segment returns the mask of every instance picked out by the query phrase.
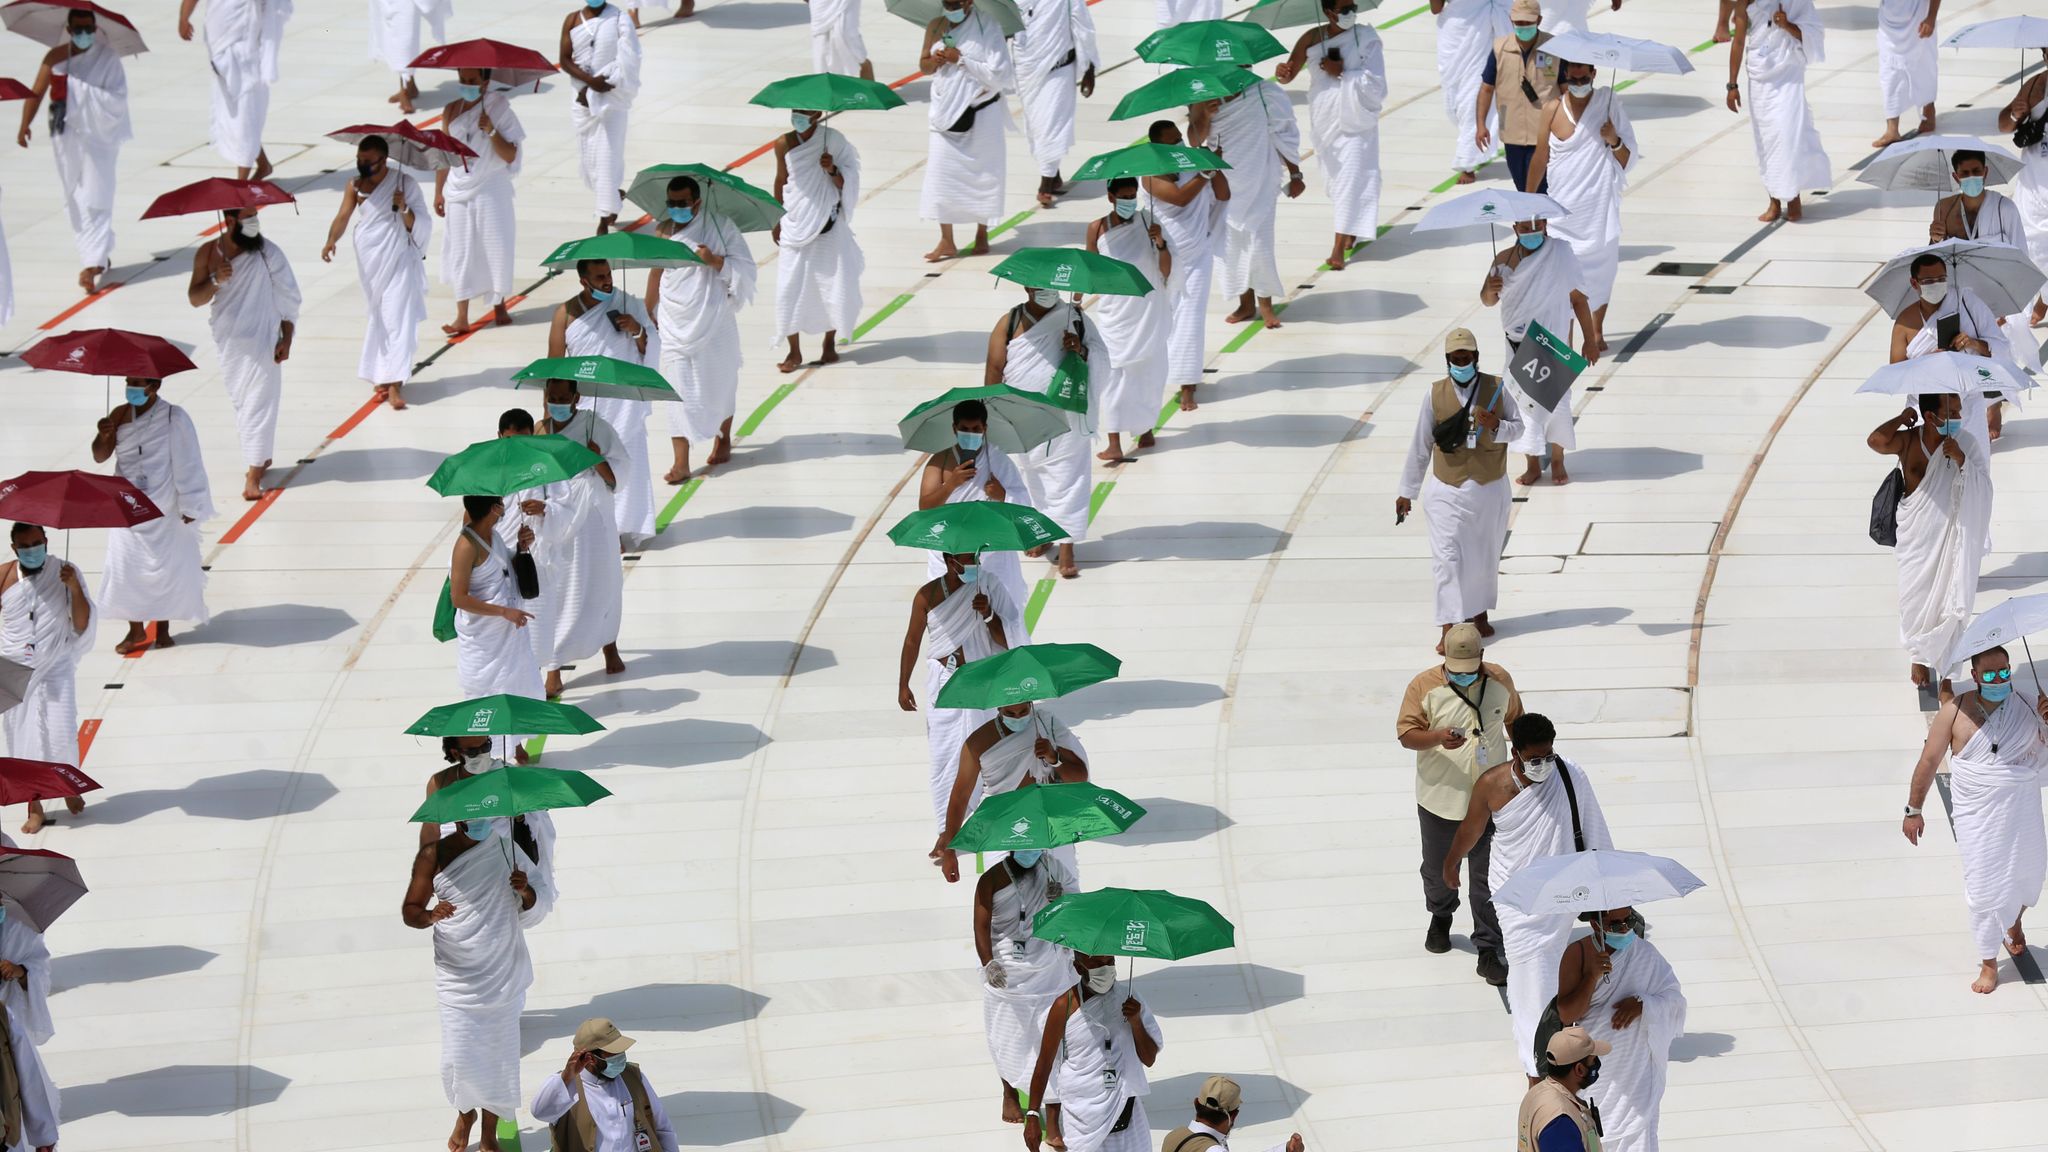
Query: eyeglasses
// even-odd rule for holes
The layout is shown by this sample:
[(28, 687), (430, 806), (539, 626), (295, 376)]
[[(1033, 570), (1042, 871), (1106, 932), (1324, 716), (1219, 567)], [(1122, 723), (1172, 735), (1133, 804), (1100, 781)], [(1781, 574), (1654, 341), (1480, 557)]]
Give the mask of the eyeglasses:
[(1522, 761), (1525, 767), (1532, 767), (1555, 766), (1558, 762), (1558, 757), (1554, 755), (1523, 757)]
[(1988, 684), (2010, 682), (2012, 674), (2011, 668), (1982, 672), (1978, 677), (1980, 682)]

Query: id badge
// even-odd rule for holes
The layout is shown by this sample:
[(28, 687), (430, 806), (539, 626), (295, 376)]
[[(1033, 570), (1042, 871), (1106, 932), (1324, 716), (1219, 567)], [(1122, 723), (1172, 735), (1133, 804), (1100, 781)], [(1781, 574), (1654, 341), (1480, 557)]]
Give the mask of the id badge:
[(1468, 430), (1465, 446), (1467, 450), (1473, 450), (1479, 447), (1481, 431), (1480, 427), (1475, 421)]
[(1482, 739), (1476, 743), (1475, 759), (1477, 766), (1482, 769), (1490, 768), (1500, 762), (1496, 755), (1495, 751), (1486, 740)]
[(1025, 960), (1027, 953), (1028, 941), (1024, 940), (1012, 940), (1013, 958), (1019, 961)]
[(1118, 1074), (1116, 1068), (1106, 1068), (1103, 1073), (1103, 1080), (1105, 1089), (1111, 1092), (1116, 1092), (1118, 1085)]
[(635, 1140), (636, 1152), (652, 1152), (652, 1141), (648, 1133), (643, 1130), (635, 1130)]

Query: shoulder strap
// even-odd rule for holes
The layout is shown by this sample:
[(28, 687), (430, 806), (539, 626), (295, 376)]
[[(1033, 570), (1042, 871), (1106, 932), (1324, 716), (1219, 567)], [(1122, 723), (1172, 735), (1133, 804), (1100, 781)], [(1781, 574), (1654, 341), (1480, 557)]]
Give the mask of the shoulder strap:
[(1213, 1137), (1209, 1137), (1206, 1133), (1196, 1133), (1190, 1132), (1166, 1152), (1182, 1152), (1190, 1142), (1199, 1139), (1210, 1142), (1195, 1152), (1203, 1152), (1203, 1149), (1216, 1147), (1217, 1143)]
[(1580, 812), (1572, 777), (1571, 766), (1560, 757), (1558, 775), (1564, 787), (1570, 810), (1575, 850), (1582, 852), (1587, 850), (1581, 822)]
[(1005, 331), (1005, 338), (1006, 342), (1015, 338), (1024, 306), (1018, 305), (1012, 308), (1007, 315), (1007, 325)]

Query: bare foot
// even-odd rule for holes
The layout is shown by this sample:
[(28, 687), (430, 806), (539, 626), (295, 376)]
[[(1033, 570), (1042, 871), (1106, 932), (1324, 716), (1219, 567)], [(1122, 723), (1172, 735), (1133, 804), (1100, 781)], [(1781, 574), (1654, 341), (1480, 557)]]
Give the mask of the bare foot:
[(408, 406), (402, 395), (402, 385), (395, 384), (390, 386), (386, 397), (389, 405), (393, 410), (403, 410)]
[(1933, 115), (1924, 116), (1916, 130), (1916, 134), (1923, 136), (1933, 134), (1937, 129), (1936, 119)]
[(1870, 143), (1872, 148), (1881, 149), (1892, 143), (1899, 141), (1903, 137), (1896, 131), (1888, 128), (1884, 133)]
[(123, 640), (117, 643), (115, 650), (118, 655), (127, 656), (148, 647), (147, 626), (139, 622), (131, 622), (127, 633)]
[(1048, 209), (1052, 207), (1055, 201), (1054, 195), (1045, 191), (1041, 191), (1037, 193), (1037, 200), (1038, 204), (1041, 209)]
[(2008, 954), (2016, 957), (2025, 954), (2028, 946), (2023, 930), (2016, 924), (2007, 934), (2004, 943), (2005, 948)]
[(820, 365), (825, 365), (835, 363), (840, 359), (835, 340), (827, 339), (820, 356), (816, 363)]
[(1347, 248), (1341, 244), (1333, 248), (1332, 253), (1326, 262), (1329, 269), (1333, 271), (1342, 271), (1346, 266), (1346, 258)]
[(971, 255), (984, 255), (989, 252), (990, 246), (987, 225), (978, 226), (974, 243), (967, 252)]
[(154, 626), (155, 634), (154, 647), (160, 649), (174, 647), (176, 643), (171, 634), (169, 621), (157, 621)]
[(469, 1137), (475, 1122), (475, 1113), (460, 1113), (457, 1118), (454, 1128), (447, 1142), (448, 1152), (464, 1152), (469, 1142)]
[(1482, 612), (1472, 619), (1472, 622), (1482, 638), (1490, 638), (1496, 634), (1497, 629), (1490, 624), (1487, 613)]
[(1988, 436), (1993, 441), (1999, 440), (2002, 436), (2002, 402), (1994, 402), (1987, 413)]
[(1980, 994), (1990, 994), (1997, 988), (1999, 981), (1998, 968), (1995, 960), (1984, 960), (1980, 966), (1980, 972), (1971, 985), (1971, 991)]
[(679, 463), (667, 471), (663, 478), (665, 483), (671, 486), (677, 486), (683, 483), (689, 476), (689, 469)]
[(1016, 1095), (1006, 1084), (1002, 1096), (1001, 1119), (1006, 1124), (1022, 1124), (1024, 1119), (1023, 1113), (1018, 1103)]
[(1252, 318), (1257, 313), (1254, 305), (1242, 305), (1226, 315), (1224, 319), (1227, 324), (1236, 324), (1244, 322)]
[(1264, 322), (1264, 326), (1269, 329), (1276, 329), (1282, 326), (1270, 299), (1261, 299), (1258, 304), (1259, 312)]
[(1196, 395), (1196, 385), (1181, 385), (1179, 392), (1179, 410), (1183, 412), (1191, 412), (1197, 410), (1198, 406)]
[(604, 646), (603, 651), (605, 658), (605, 672), (609, 675), (617, 675), (626, 671), (626, 665), (617, 649), (616, 643)]
[(1541, 467), (1533, 463), (1516, 478), (1516, 484), (1527, 486), (1533, 485), (1539, 482), (1541, 478)]
[(446, 335), (453, 336), (463, 333), (468, 327), (467, 321), (459, 321), (453, 323), (441, 325), (441, 329)]
[(27, 816), (21, 830), (24, 834), (33, 835), (39, 832), (44, 826), (46, 819), (40, 803), (32, 803), (29, 808)]
[(242, 497), (246, 502), (256, 502), (261, 500), (263, 494), (257, 474), (246, 477)]
[(77, 278), (77, 282), (82, 291), (88, 296), (96, 290), (96, 279), (99, 269), (87, 268), (81, 270)]
[(793, 351), (784, 359), (777, 364), (777, 370), (785, 374), (797, 371), (804, 364), (800, 354)]
[(1757, 219), (1761, 222), (1768, 223), (1777, 221), (1782, 213), (1781, 202), (1773, 198), (1764, 212), (1759, 215)]
[(499, 326), (509, 326), (514, 322), (507, 305), (501, 302), (493, 308), (493, 323)]
[(729, 461), (732, 454), (730, 435), (721, 433), (714, 441), (712, 450), (706, 461), (707, 467), (720, 465)]
[(559, 698), (563, 691), (563, 678), (559, 669), (547, 670), (545, 675), (544, 694), (547, 699), (552, 700)]
[(683, 19), (688, 18), (694, 14), (695, 4), (696, 0), (681, 0), (677, 14), (676, 19)]
[(1116, 448), (1108, 448), (1098, 453), (1096, 458), (1112, 466), (1116, 466), (1127, 463), (1133, 459), (1127, 456), (1120, 450)]
[(408, 85), (402, 89), (394, 99), (403, 114), (410, 115), (417, 111), (412, 97), (417, 94), (416, 86)]
[(1476, 182), (1476, 174), (1472, 171), (1466, 170), (1462, 170), (1457, 173), (1455, 180), (1455, 185), (1469, 185)]
[(257, 165), (251, 174), (249, 178), (258, 181), (265, 180), (275, 170), (265, 151), (260, 151), (257, 160)]
[[(82, 814), (85, 808), (85, 803), (81, 796), (67, 796), (64, 801), (68, 813), (74, 816)], [(2024, 942), (2021, 947), (2024, 948)]]
[(925, 261), (935, 263), (956, 258), (959, 254), (956, 246), (949, 242), (943, 242), (924, 255)]
[(1050, 545), (1042, 544), (1026, 551), (1024, 554), (1027, 558), (1042, 558), (1050, 548)]
[(514, 762), (520, 765), (525, 765), (529, 763), (531, 758), (529, 753), (525, 744), (521, 743), (514, 748)]
[(378, 384), (373, 386), (373, 397), (377, 402), (382, 403), (388, 401), (389, 385)]
[(1566, 469), (1562, 462), (1552, 465), (1552, 483), (1556, 486), (1562, 486), (1570, 483), (1570, 478)]
[(1079, 576), (1078, 567), (1074, 559), (1072, 549), (1063, 546), (1058, 567), (1058, 572), (1062, 579), (1073, 579)]
[(1786, 205), (1785, 217), (1788, 222), (1799, 222), (1803, 217), (1803, 209), (1802, 198), (1795, 197)]
[(1156, 437), (1152, 431), (1148, 430), (1140, 434), (1137, 443), (1137, 447), (1141, 449), (1148, 449), (1154, 447), (1156, 441)]

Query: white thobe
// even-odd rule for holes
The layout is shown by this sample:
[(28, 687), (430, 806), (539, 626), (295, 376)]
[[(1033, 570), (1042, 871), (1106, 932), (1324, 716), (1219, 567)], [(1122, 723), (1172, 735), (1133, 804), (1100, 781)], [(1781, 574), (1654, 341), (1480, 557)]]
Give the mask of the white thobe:
[(1028, 0), (1023, 9), (1025, 28), (1012, 41), (1016, 77), (1031, 149), (1041, 177), (1058, 176), (1064, 157), (1074, 144), (1077, 86), (1082, 75), (1100, 66), (1095, 26), (1086, 0)]
[[(1963, 334), (1981, 339), (1986, 343), (1991, 358), (2005, 360), (2017, 368), (2038, 369), (2038, 365), (2027, 361), (2024, 353), (2034, 346), (2027, 336), (2026, 315), (2015, 317), (2012, 325), (2001, 327), (1993, 310), (1965, 285), (1957, 287), (1952, 279), (1951, 289), (1941, 305), (1925, 316), (1921, 326), (1910, 339), (1906, 347), (1907, 358), (1917, 358), (1940, 350), (1937, 344), (1941, 320), (1951, 316), (1959, 317), (1959, 329)], [(1979, 442), (1989, 444), (1988, 414), (1998, 400), (1975, 391), (1962, 397), (1962, 415), (1965, 429), (1973, 433)], [(2019, 333), (2021, 337), (2017, 342), (2007, 338), (2007, 331)], [(1987, 533), (1985, 541), (1988, 549), (1990, 541)]]
[[(1122, 1014), (1122, 1003), (1133, 991), (1121, 982), (1106, 993), (1089, 996), (1068, 1016), (1059, 1063), (1055, 1069), (1058, 1098), (1062, 1111), (1062, 1134), (1070, 1152), (1152, 1152), (1151, 1136), (1144, 1105), (1150, 1088), (1146, 1069), (1136, 1052), (1130, 1025)], [(1163, 1034), (1149, 1006), (1141, 1004), (1140, 1024), (1156, 1044), (1163, 1046)], [(1127, 1099), (1133, 1100), (1130, 1122), (1122, 1133), (1112, 1132)]]
[(112, 213), (120, 146), (132, 138), (126, 72), (119, 56), (102, 40), (94, 48), (59, 61), (52, 72), (65, 78), (66, 93), (63, 130), (53, 136), (53, 154), (66, 209), (82, 268), (110, 268), (114, 239)]
[[(1826, 188), (1832, 184), (1831, 164), (1824, 149), (1807, 96), (1805, 82), (1807, 65), (1824, 61), (1824, 30), (1813, 0), (1750, 0), (1744, 67), (1751, 83), (1747, 98), (1757, 156), (1765, 188), (1770, 198), (1788, 202), (1807, 190)], [(1770, 17), (1781, 8), (1802, 34), (1800, 39), (1770, 23)]]
[[(588, 1105), (598, 1144), (589, 1152), (637, 1152), (635, 1112), (630, 1090), (622, 1078), (610, 1079), (586, 1069), (579, 1074), (581, 1093)], [(579, 1096), (556, 1074), (549, 1075), (534, 1097), (529, 1110), (540, 1124), (552, 1126), (573, 1108)], [(649, 1135), (654, 1147), (643, 1152), (677, 1152), (679, 1142), (660, 1096), (642, 1068), (641, 1077), (655, 1131)]]
[(1098, 325), (1109, 356), (1097, 405), (1102, 429), (1120, 433), (1149, 433), (1158, 422), (1164, 401), (1173, 304), (1159, 269), (1160, 254), (1153, 246), (1149, 228), (1155, 221), (1142, 210), (1127, 222), (1111, 216), (1096, 245), (1101, 254), (1133, 265), (1144, 275), (1152, 290), (1142, 296), (1099, 295), (1090, 314)]
[[(1486, 161), (1488, 153), (1480, 151), (1476, 142), (1476, 102), (1485, 66), (1496, 40), (1512, 33), (1508, 0), (1448, 0), (1437, 19), (1437, 64), (1447, 117), (1455, 132), (1453, 168), (1471, 172)], [(1498, 104), (1489, 108), (1485, 127), (1493, 138), (1498, 139)]]
[(1264, 78), (1242, 92), (1225, 100), (1214, 116), (1210, 146), (1224, 153), (1231, 167), (1227, 174), (1231, 192), (1218, 261), (1223, 294), (1234, 298), (1249, 290), (1260, 298), (1282, 295), (1275, 245), (1276, 204), (1287, 182), (1285, 165), (1300, 163), (1300, 138), (1293, 107), (1283, 88)]
[(664, 271), (659, 281), (658, 322), (660, 371), (681, 397), (681, 402), (664, 404), (670, 435), (695, 443), (710, 443), (736, 412), (738, 380), (743, 358), (736, 314), (754, 298), (758, 268), (742, 233), (729, 219), (701, 211), (669, 237), (693, 250), (703, 246), (724, 259), (723, 267), (715, 270), (706, 264), (692, 264)]
[(10, 323), (13, 315), (15, 303), (11, 270), (11, 262), (5, 237), (4, 226), (0, 226), (0, 328)]
[(97, 622), (81, 571), (77, 575), (81, 595), (86, 595), (89, 611), (86, 629), (73, 629), (69, 593), (59, 577), (63, 562), (52, 559), (33, 575), (24, 573), (0, 595), (0, 657), (33, 669), (21, 703), (0, 715), (0, 729), (5, 735), (10, 757), (78, 766), (80, 758), (75, 682), (77, 661), (92, 645)]
[[(620, 455), (607, 460), (615, 474), (614, 507), (622, 548), (633, 549), (642, 546), (654, 536), (654, 512), (646, 433), (647, 401), (622, 398), (592, 398), (589, 409), (616, 432)], [(647, 360), (637, 341), (615, 327), (608, 317), (616, 313), (631, 317), (647, 335), (651, 351), (656, 337), (643, 303), (631, 293), (620, 287), (611, 299), (571, 320), (566, 331), (566, 354), (571, 357), (606, 356), (638, 365)]]
[(1590, 32), (1590, 18), (1591, 0), (1546, 0), (1541, 7), (1542, 16), (1540, 30), (1555, 35), (1570, 31), (1585, 33)]
[[(424, 261), (432, 230), (431, 205), (415, 179), (395, 166), (387, 166), (385, 176), (355, 208), (351, 236), (366, 307), (366, 324), (358, 377), (373, 384), (405, 383), (409, 378), (418, 352), (417, 326), (426, 319), (427, 280)], [(402, 213), (391, 208), (395, 179), (415, 220), (410, 231), (405, 228)]]
[[(985, 485), (991, 479), (1002, 485), (1005, 503), (1024, 504), (1028, 493), (1021, 475), (1008, 454), (986, 447), (976, 455), (977, 476), (961, 483), (946, 494), (945, 503), (949, 504), (989, 499)], [(1021, 571), (1020, 553), (1011, 549), (983, 553), (980, 559), (983, 582), (1000, 582), (1013, 604), (1027, 604), (1027, 594)], [(933, 580), (946, 571), (946, 553), (928, 549), (927, 578)], [(1008, 632), (1012, 644), (1028, 643), (1028, 632)]]
[[(1687, 1005), (1674, 970), (1651, 942), (1637, 937), (1624, 951), (1610, 955), (1612, 970), (1598, 981), (1586, 1013), (1578, 1022), (1595, 1040), (1609, 1044), (1613, 1050), (1601, 1059), (1601, 1076), (1585, 1094), (1600, 1108), (1603, 1127), (1601, 1152), (1659, 1152), (1659, 1118), (1671, 1043), (1684, 1032)], [(1616, 1004), (1633, 997), (1642, 1003), (1642, 1014), (1626, 1028), (1618, 1029), (1611, 1024)]]
[[(1207, 305), (1219, 236), (1229, 205), (1216, 199), (1213, 190), (1206, 185), (1188, 204), (1177, 206), (1148, 196), (1147, 201), (1159, 220), (1174, 262), (1166, 290), (1171, 309), (1166, 383), (1172, 387), (1200, 384), (1205, 357), (1205, 328)], [(1172, 177), (1176, 185), (1194, 177), (1183, 172)]]
[(1007, 648), (996, 644), (990, 628), (972, 604), (977, 595), (987, 596), (991, 616), (1002, 625), (1009, 647), (1025, 642), (1020, 605), (998, 581), (983, 580), (951, 590), (926, 616), (925, 657), (926, 669), (926, 715), (930, 788), (937, 830), (944, 833), (949, 801), (959, 772), (961, 748), (968, 736), (996, 715), (993, 708), (958, 708), (937, 706), (937, 697), (956, 669), (962, 664), (996, 655)]
[[(1571, 808), (1561, 773), (1571, 771), (1585, 850), (1608, 850), (1613, 846), (1601, 807), (1586, 773), (1561, 757), (1558, 771), (1541, 783), (1523, 787), (1508, 768), (1518, 792), (1493, 815), (1493, 840), (1488, 875), (1490, 885), (1505, 885), (1518, 871), (1542, 859), (1576, 852)], [(1527, 915), (1499, 902), (1496, 906), (1509, 970), (1508, 994), (1515, 1050), (1527, 1075), (1537, 1075), (1534, 1044), (1538, 1024), (1558, 989), (1559, 967), (1575, 922), (1570, 914)]]
[(201, 566), (199, 524), (215, 515), (195, 425), (183, 409), (158, 398), (145, 411), (117, 428), (115, 450), (116, 472), (142, 490), (164, 515), (131, 528), (111, 528), (99, 600), (102, 612), (115, 619), (146, 622), (179, 620), (203, 623), (210, 617), (203, 598), (207, 577)]
[(509, 884), (514, 868), (535, 874), (539, 867), (507, 836), (499, 834), (460, 853), (433, 877), (433, 901), (452, 903), (455, 913), (431, 926), (442, 1037), (441, 1077), (448, 1102), (457, 1112), (482, 1109), (504, 1117), (513, 1117), (519, 1099), (520, 1017), (533, 974), (521, 920), (520, 896)]
[(273, 460), (281, 394), (282, 366), (275, 357), (284, 322), (298, 323), (303, 296), (280, 244), (267, 239), (255, 251), (243, 251), (225, 239), (218, 241), (232, 254), (231, 275), (216, 291), (209, 305), (209, 327), (221, 363), (224, 385), (233, 406), (244, 464), (249, 467), (267, 466)]
[[(777, 338), (813, 332), (850, 333), (857, 323), (862, 302), (860, 282), (865, 259), (853, 230), (852, 217), (859, 198), (860, 162), (858, 153), (837, 129), (817, 125), (807, 139), (800, 139), (784, 154), (787, 178), (783, 193), (784, 208), (779, 241), (781, 259), (775, 301)], [(820, 166), (821, 158), (829, 153), (841, 178), (841, 187)]]
[(1946, 671), (1950, 654), (1970, 618), (1975, 600), (1992, 505), (1992, 491), (1987, 449), (1967, 428), (1957, 440), (1967, 459), (1958, 466), (1938, 447), (1930, 452), (1926, 473), (1917, 487), (1898, 504), (1896, 556), (1898, 567), (1901, 642), (1914, 662), (1929, 667), (1939, 675)]
[(495, 306), (512, 294), (516, 232), (513, 179), (523, 166), (524, 150), (521, 146), (510, 163), (501, 159), (480, 124), (486, 111), (498, 136), (518, 147), (525, 138), (524, 130), (504, 92), (491, 92), (444, 124), (444, 129), (476, 153), (476, 157), (449, 170), (442, 190), (446, 211), (441, 278), (460, 302), (482, 297)]
[(18, 915), (10, 915), (0, 926), (0, 959), (23, 968), (26, 974), (24, 981), (9, 980), (0, 984), (0, 1005), (38, 1047), (46, 1043), (54, 1036), (54, 1027), (48, 1005), (50, 986), (50, 954), (43, 936)]
[(1974, 942), (1979, 959), (1992, 960), (2003, 956), (2006, 931), (2025, 909), (2040, 904), (2048, 852), (2044, 838), (2042, 801), (2043, 769), (2048, 752), (2033, 693), (2016, 685), (2007, 700), (1990, 712), (1983, 725), (1951, 759), (1952, 814)]
[(452, 0), (369, 0), (370, 59), (383, 61), (390, 69), (409, 80), (413, 74), (408, 64), (422, 52), (421, 19), (426, 20), (432, 41), (438, 45), (446, 40), (446, 21), (452, 13)]
[[(1628, 171), (1639, 159), (1634, 129), (1612, 87), (1597, 87), (1581, 113), (1574, 115), (1568, 94), (1560, 97), (1558, 119), (1566, 123), (1554, 126), (1549, 142), (1548, 195), (1564, 206), (1570, 214), (1547, 222), (1551, 240), (1565, 240), (1577, 257), (1583, 276), (1580, 286), (1595, 311), (1608, 304), (1617, 273), (1621, 233), (1621, 201)], [(1602, 126), (1611, 121), (1631, 157), (1625, 167), (1608, 148), (1602, 136)], [(1571, 127), (1570, 138), (1559, 138), (1556, 127)]]
[[(1497, 605), (1499, 566), (1511, 510), (1510, 480), (1505, 475), (1487, 484), (1468, 479), (1455, 487), (1442, 481), (1433, 472), (1435, 414), (1431, 392), (1426, 389), (1397, 494), (1412, 501), (1420, 498), (1429, 531), (1435, 592), (1435, 622), (1446, 625), (1466, 621)], [(1472, 402), (1495, 409), (1501, 423), (1491, 436), (1496, 443), (1509, 444), (1523, 434), (1523, 422), (1514, 396), (1503, 379)], [(1470, 399), (1472, 384), (1457, 386), (1460, 397)]]
[(1048, 852), (1031, 869), (1018, 869), (1009, 856), (990, 866), (1008, 869), (1011, 883), (995, 891), (991, 901), (990, 934), (992, 960), (1004, 970), (1004, 987), (983, 984), (983, 1015), (989, 1053), (1003, 1081), (1017, 1090), (1028, 1092), (1039, 1054), (1047, 1012), (1058, 997), (1074, 986), (1073, 950), (1032, 934), (1032, 919), (1057, 896), (1079, 889), (1077, 880)]
[[(2037, 268), (2048, 270), (2048, 138), (2044, 138), (2022, 152), (2023, 168), (2015, 182), (2011, 198), (2019, 210), (2024, 222), (2027, 253)], [(2039, 119), (2048, 115), (2048, 95), (2028, 111), (2028, 119)]]
[(867, 59), (867, 52), (860, 30), (860, 6), (858, 0), (808, 0), (808, 12), (814, 72), (858, 76), (861, 66)]
[[(532, 620), (523, 628), (500, 616), (476, 614), (459, 607), (455, 613), (457, 678), (463, 698), (470, 699), (502, 693), (541, 699), (546, 695), (534, 645), (526, 630), (535, 626)], [(469, 597), (489, 604), (530, 610), (526, 601), (520, 596), (512, 569), (512, 553), (500, 540), (484, 537), (465, 527), (473, 542), (490, 550), (470, 572)], [(510, 735), (507, 745), (519, 742), (523, 734)]]
[(2016, 202), (1996, 190), (1987, 188), (1977, 209), (1973, 213), (1960, 207), (1960, 196), (1945, 198), (1935, 217), (1945, 224), (1956, 224), (1948, 233), (1948, 239), (1965, 239), (2004, 244), (2023, 250), (2027, 250), (2029, 233)]
[(1156, 26), (1162, 29), (1186, 22), (1223, 19), (1223, 0), (1154, 0)]
[[(1041, 446), (1010, 457), (1025, 483), (1029, 504), (1070, 534), (1062, 543), (1079, 543), (1087, 539), (1094, 459), (1092, 434), (1097, 424), (1100, 385), (1093, 377), (1098, 373), (1106, 374), (1111, 360), (1098, 326), (1089, 323), (1071, 303), (1062, 301), (1027, 329), (1015, 333), (1008, 342), (1004, 382), (1021, 391), (1044, 394), (1052, 389), (1055, 376), (1071, 354), (1063, 351), (1063, 338), (1079, 324), (1083, 326), (1083, 350), (1077, 370), (1087, 372), (1087, 411), (1062, 410), (1069, 429)], [(1010, 314), (1021, 325), (1021, 306)]]
[[(1570, 294), (1582, 288), (1585, 276), (1571, 245), (1548, 240), (1534, 253), (1525, 252), (1513, 269), (1497, 262), (1493, 270), (1504, 279), (1499, 304), (1510, 359), (1532, 323), (1538, 324), (1561, 340), (1570, 340), (1576, 316)], [(1528, 414), (1522, 435), (1510, 444), (1513, 451), (1543, 457), (1552, 443), (1566, 449), (1576, 448), (1570, 389), (1547, 411), (1531, 403), (1510, 380), (1509, 386), (1519, 406)]]
[[(619, 533), (611, 496), (594, 468), (563, 481), (546, 485), (535, 498), (545, 501), (532, 550), (539, 576), (547, 628), (546, 642), (536, 649), (542, 671), (552, 671), (592, 656), (619, 638), (624, 573), (619, 557)], [(616, 432), (588, 408), (580, 407), (558, 434), (580, 444), (596, 444), (598, 453), (609, 461), (620, 455)]]
[[(1016, 86), (1009, 46), (997, 21), (977, 10), (962, 23), (951, 27), (949, 34), (962, 60), (942, 64), (931, 78), (928, 117), (928, 161), (920, 196), (920, 219), (942, 223), (996, 224), (1001, 220), (1006, 169), (1005, 141), (1010, 117), (1001, 95)], [(962, 132), (952, 129), (972, 109), (973, 125)]]
[[(1374, 240), (1378, 228), (1381, 175), (1379, 156), (1379, 115), (1388, 92), (1383, 42), (1371, 26), (1359, 24), (1310, 48), (1306, 68), (1310, 77), (1310, 122), (1312, 138), (1323, 165), (1328, 194), (1333, 206), (1334, 232), (1364, 241)], [(1320, 62), (1332, 51), (1340, 56), (1344, 73), (1338, 77), (1327, 75)]]
[(1919, 28), (1928, 15), (1930, 0), (1879, 0), (1877, 16), (1878, 80), (1886, 119), (1916, 116), (1921, 109), (1936, 102), (1938, 80), (1937, 41), (1932, 35), (1922, 37)]
[(593, 192), (598, 217), (614, 216), (620, 211), (629, 108), (640, 85), (642, 57), (637, 31), (623, 10), (609, 6), (580, 14), (579, 22), (570, 29), (572, 58), (579, 68), (612, 84), (611, 90), (603, 93), (577, 84), (577, 96), (571, 107), (571, 123), (578, 135), (580, 168), (585, 187)]
[(207, 0), (205, 39), (214, 78), (212, 101), (212, 144), (225, 163), (238, 168), (254, 168), (261, 153), (271, 87), (278, 79), (278, 60), (285, 25), (293, 13), (292, 0)]

